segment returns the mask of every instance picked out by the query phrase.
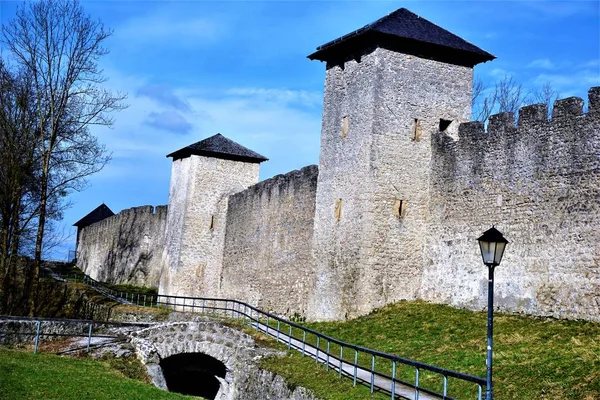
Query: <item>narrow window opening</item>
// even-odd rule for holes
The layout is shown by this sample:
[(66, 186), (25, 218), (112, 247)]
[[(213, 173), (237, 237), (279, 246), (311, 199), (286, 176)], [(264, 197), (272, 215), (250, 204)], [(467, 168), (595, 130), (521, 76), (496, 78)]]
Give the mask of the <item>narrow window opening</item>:
[(337, 199), (335, 205), (334, 216), (337, 221), (340, 221), (341, 217), (342, 209), (342, 199)]
[(402, 218), (406, 216), (407, 201), (405, 200), (396, 199), (394, 205), (394, 215), (398, 218)]
[(211, 231), (215, 229), (216, 225), (216, 219), (214, 215), (212, 216), (211, 217), (210, 224), (209, 228)]
[(421, 139), (422, 134), (421, 121), (418, 119), (414, 119), (414, 123), (413, 127), (412, 136), (413, 141), (420, 141)]
[(342, 120), (342, 126), (341, 135), (342, 139), (346, 139), (349, 127), (348, 116), (344, 116)]
[(441, 132), (445, 132), (452, 122), (452, 120), (440, 119), (439, 124), (439, 131)]

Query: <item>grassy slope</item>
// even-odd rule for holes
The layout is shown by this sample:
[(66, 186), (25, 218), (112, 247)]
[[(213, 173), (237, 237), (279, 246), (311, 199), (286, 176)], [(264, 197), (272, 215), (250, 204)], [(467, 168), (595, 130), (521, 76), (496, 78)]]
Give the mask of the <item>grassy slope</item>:
[[(513, 399), (600, 399), (600, 324), (581, 321), (562, 321), (496, 313), (494, 334), (495, 344), (494, 373), (495, 396), (496, 400)], [(344, 341), (417, 360), (445, 368), (485, 377), (486, 314), (419, 302), (401, 302), (386, 307), (367, 316), (346, 322), (314, 323), (306, 325), (316, 330)], [(264, 366), (283, 375), (293, 383), (315, 389), (316, 393), (326, 399), (363, 399), (367, 397), (346, 397), (330, 391), (322, 376), (315, 373), (311, 362), (298, 356), (289, 356), (283, 359), (265, 361)], [(451, 381), (450, 394), (459, 398), (476, 398), (476, 391), (466, 385)], [(421, 373), (421, 378), (430, 388), (441, 390), (440, 378)], [(399, 370), (398, 375), (414, 382), (414, 370)], [(378, 360), (376, 369), (389, 373), (390, 366)], [(339, 347), (332, 347), (334, 354), (339, 352)], [(351, 359), (354, 354), (345, 354), (345, 358)], [(366, 359), (363, 364), (370, 365), (370, 359)], [(388, 398), (381, 395), (373, 398)]]
[(143, 400), (154, 399), (190, 399), (194, 398), (164, 391), (149, 385), (123, 376), (109, 367), (109, 362), (104, 362), (85, 359), (76, 359), (47, 354), (39, 354), (35, 355), (29, 352), (0, 349), (0, 400), (15, 400), (46, 399), (67, 400), (94, 399), (98, 400), (109, 399)]

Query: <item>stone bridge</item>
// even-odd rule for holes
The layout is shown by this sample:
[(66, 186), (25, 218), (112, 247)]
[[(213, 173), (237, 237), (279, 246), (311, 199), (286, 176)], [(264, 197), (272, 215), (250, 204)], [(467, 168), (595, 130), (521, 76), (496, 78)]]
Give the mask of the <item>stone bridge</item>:
[(277, 351), (258, 347), (253, 338), (244, 332), (208, 318), (201, 318), (192, 322), (172, 322), (157, 324), (130, 334), (138, 357), (146, 365), (154, 384), (161, 388), (186, 394), (221, 400), (253, 399), (268, 400), (317, 400), (308, 390), (299, 387), (291, 388), (282, 377), (259, 368), (259, 361), (262, 357), (278, 354)]
[[(319, 400), (304, 388), (288, 385), (283, 377), (260, 368), (259, 362), (262, 357), (281, 354), (276, 350), (260, 347), (251, 336), (236, 328), (224, 325), (224, 321), (204, 316), (191, 316), (179, 313), (172, 313), (170, 322), (138, 323), (106, 323), (94, 321), (92, 337), (92, 355), (102, 356), (106, 351), (123, 354), (130, 353), (130, 346), (115, 338), (128, 337), (138, 358), (145, 364), (154, 385), (165, 390), (202, 397), (206, 399), (235, 400)], [(59, 319), (40, 319), (43, 343), (59, 338), (72, 336), (75, 340), (74, 347), (68, 344), (69, 351), (86, 349), (88, 328), (91, 321)], [(23, 317), (4, 317), (0, 318), (0, 345), (31, 343), (32, 335), (36, 330), (38, 319)], [(99, 334), (113, 336), (94, 337)]]

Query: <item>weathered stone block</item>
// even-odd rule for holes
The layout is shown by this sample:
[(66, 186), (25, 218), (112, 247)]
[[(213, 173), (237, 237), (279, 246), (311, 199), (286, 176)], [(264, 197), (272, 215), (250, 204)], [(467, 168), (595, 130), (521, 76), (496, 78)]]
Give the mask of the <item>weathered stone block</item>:
[(537, 122), (546, 121), (548, 114), (548, 104), (533, 104), (535, 105), (524, 106), (519, 109), (518, 120), (518, 126), (523, 127)]
[(579, 116), (583, 114), (583, 107), (584, 103), (583, 99), (576, 97), (569, 97), (569, 98), (557, 100), (554, 103), (552, 114), (552, 118), (563, 118), (570, 117)]
[(588, 94), (588, 102), (589, 100), (588, 108), (588, 112), (589, 114), (597, 116), (600, 112), (600, 87), (593, 87), (589, 89)]

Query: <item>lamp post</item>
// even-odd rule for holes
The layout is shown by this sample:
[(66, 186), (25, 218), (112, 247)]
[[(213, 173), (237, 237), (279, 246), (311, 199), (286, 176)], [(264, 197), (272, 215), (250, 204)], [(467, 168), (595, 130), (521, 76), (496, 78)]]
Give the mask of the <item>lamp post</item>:
[(493, 323), (493, 294), (494, 272), (495, 267), (500, 264), (505, 248), (508, 242), (498, 230), (493, 227), (484, 232), (482, 236), (477, 239), (479, 243), (484, 265), (488, 266), (489, 275), (488, 284), (488, 311), (487, 334), (487, 356), (486, 363), (487, 367), (486, 382), (486, 400), (493, 400), (492, 375)]

